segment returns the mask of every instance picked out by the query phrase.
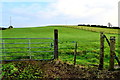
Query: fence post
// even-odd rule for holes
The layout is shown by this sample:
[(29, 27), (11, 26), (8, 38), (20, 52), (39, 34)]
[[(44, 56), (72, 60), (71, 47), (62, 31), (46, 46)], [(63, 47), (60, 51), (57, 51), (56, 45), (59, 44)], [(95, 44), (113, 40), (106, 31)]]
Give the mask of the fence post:
[(103, 69), (104, 61), (104, 35), (102, 31), (100, 34), (100, 61), (98, 69), (101, 70)]
[(30, 52), (31, 48), (30, 39), (29, 38), (28, 43), (29, 55), (30, 60), (31, 58), (31, 50)]
[(74, 66), (76, 63), (76, 59), (77, 47), (77, 43), (76, 41), (75, 46), (74, 57)]
[(109, 70), (114, 70), (114, 59), (115, 47), (115, 36), (111, 36), (110, 39), (110, 57)]
[(56, 29), (54, 29), (54, 59), (58, 59), (58, 30)]
[[(6, 54), (5, 51), (6, 53), (5, 47), (5, 43), (4, 45), (5, 41), (5, 40), (2, 39), (2, 48), (4, 52), (4, 56), (6, 56)], [(6, 57), (3, 58), (6, 59)], [(1, 49), (1, 51), (2, 51), (2, 50)]]

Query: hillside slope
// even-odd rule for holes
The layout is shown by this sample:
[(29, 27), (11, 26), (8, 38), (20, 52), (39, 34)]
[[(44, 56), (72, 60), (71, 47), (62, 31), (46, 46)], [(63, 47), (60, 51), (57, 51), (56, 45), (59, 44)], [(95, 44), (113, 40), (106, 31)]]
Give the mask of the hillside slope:
[[(54, 39), (54, 29), (58, 29), (59, 41), (59, 52), (60, 56), (59, 56), (62, 60), (67, 61), (71, 63), (73, 63), (73, 58), (74, 54), (73, 56), (74, 50), (74, 43), (72, 42), (77, 42), (78, 44), (78, 48), (77, 53), (78, 51), (77, 58), (77, 64), (87, 65), (92, 64), (97, 64), (98, 66), (99, 60), (99, 52), (100, 46), (99, 48), (100, 42), (100, 37), (99, 39), (100, 33), (98, 32), (88, 31), (86, 30), (74, 28), (71, 28), (71, 26), (66, 26), (68, 27), (62, 26), (49, 26), (45, 27), (41, 27), (25, 28), (16, 28), (3, 31), (2, 32), (2, 37), (5, 38), (50, 38)], [(105, 41), (105, 65), (108, 65), (109, 53), (109, 47)], [(116, 36), (116, 50), (118, 49), (118, 45), (117, 41), (118, 35), (116, 34), (107, 34), (105, 35), (109, 38), (111, 36)], [(120, 56), (119, 54), (116, 55)], [(77, 26), (72, 26), (75, 27)]]
[(103, 32), (109, 34), (120, 34), (120, 29), (116, 29), (108, 28), (94, 27), (86, 26), (76, 26), (72, 25), (74, 26), (70, 25), (66, 25), (68, 26), (64, 25), (62, 26), (58, 26), (61, 27), (65, 27), (78, 29), (90, 31), (95, 32)]

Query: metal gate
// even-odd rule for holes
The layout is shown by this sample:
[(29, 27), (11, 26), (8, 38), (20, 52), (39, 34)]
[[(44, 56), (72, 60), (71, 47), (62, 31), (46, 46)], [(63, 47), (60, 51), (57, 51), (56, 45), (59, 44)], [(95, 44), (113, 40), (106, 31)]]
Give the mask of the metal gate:
[(24, 60), (50, 60), (54, 59), (54, 42), (52, 38), (0, 38), (1, 42), (0, 44), (1, 46), (0, 45), (1, 60), (5, 61), (9, 61)]

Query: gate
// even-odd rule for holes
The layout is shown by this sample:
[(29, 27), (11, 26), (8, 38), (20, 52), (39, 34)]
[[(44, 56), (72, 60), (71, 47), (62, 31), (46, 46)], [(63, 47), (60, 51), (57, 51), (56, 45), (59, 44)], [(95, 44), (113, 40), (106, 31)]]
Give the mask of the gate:
[(1, 57), (0, 59), (3, 61), (15, 61), (19, 60), (17, 61), (22, 60), (52, 60), (58, 58), (58, 30), (54, 30), (54, 40), (51, 38), (0, 38), (1, 41), (0, 46), (1, 44), (0, 49), (0, 53), (1, 53), (0, 57)]

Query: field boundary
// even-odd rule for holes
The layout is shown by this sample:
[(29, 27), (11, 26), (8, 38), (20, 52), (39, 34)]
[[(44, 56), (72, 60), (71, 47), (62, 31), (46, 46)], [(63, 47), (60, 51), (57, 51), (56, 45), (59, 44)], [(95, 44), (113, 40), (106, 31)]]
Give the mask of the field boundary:
[(102, 32), (100, 34), (100, 60), (98, 61), (100, 61), (98, 69), (101, 70), (103, 69), (104, 61), (104, 43), (106, 39), (106, 43), (107, 42), (110, 49), (110, 55), (109, 66), (109, 70), (114, 70), (114, 60), (115, 58), (117, 62), (120, 67), (120, 62), (117, 56), (116, 57), (115, 48), (115, 43), (116, 41), (115, 36), (110, 36), (110, 39), (108, 39), (106, 35)]
[[(58, 31), (56, 28), (54, 31), (54, 40), (51, 38), (0, 38), (0, 39), (2, 43), (0, 43), (2, 46), (0, 49), (2, 50), (0, 53), (4, 54), (9, 53), (27, 53), (30, 55), (28, 56), (24, 55), (20, 56), (15, 56), (17, 55), (11, 56), (5, 56), (7, 55), (3, 56), (1, 55), (0, 57), (3, 57), (0, 59), (7, 57), (27, 57), (27, 59), (24, 59), (20, 60), (22, 59), (10, 60), (1, 60), (4, 61), (18, 61), (33, 60), (53, 60), (58, 58)], [(41, 53), (40, 52), (45, 53), (49, 52), (54, 54), (53, 55), (51, 59), (32, 59), (33, 56), (42, 56), (40, 55), (32, 55), (32, 53)], [(9, 47), (7, 46), (6, 48), (5, 44), (11, 44), (9, 45), (14, 44), (25, 44), (29, 46), (26, 47), (17, 47), (11, 46), (13, 47)], [(4, 50), (7, 49), (11, 49), (13, 48), (17, 49), (16, 48), (20, 49), (24, 48), (29, 50), (27, 51), (15, 51), (17, 52), (12, 51), (8, 51), (8, 52)], [(38, 49), (45, 48), (43, 49), (51, 48), (55, 48), (51, 51), (32, 51), (30, 50), (34, 48)], [(36, 45), (41, 44), (50, 44), (50, 46), (48, 47), (31, 47), (31, 44), (38, 44)], [(5, 40), (22, 40), (20, 39), (25, 40), (27, 40), (27, 42), (22, 43), (24, 42), (16, 42), (18, 43), (11, 42), (13, 43), (9, 42), (6, 43)], [(33, 40), (36, 39), (41, 40), (39, 39), (44, 40), (42, 39), (48, 40), (48, 39), (53, 41), (51, 42), (31, 42), (31, 40)]]
[[(120, 29), (107, 28), (97, 27), (92, 27), (84, 26), (70, 25), (62, 25), (60, 26), (56, 26), (59, 27), (64, 27), (68, 28), (79, 29), (93, 32), (99, 32), (97, 33), (102, 32), (109, 34), (119, 34), (118, 30)], [(54, 27), (56, 27), (55, 25)]]

